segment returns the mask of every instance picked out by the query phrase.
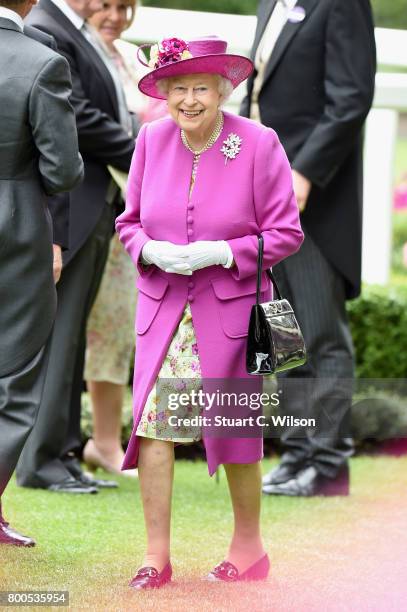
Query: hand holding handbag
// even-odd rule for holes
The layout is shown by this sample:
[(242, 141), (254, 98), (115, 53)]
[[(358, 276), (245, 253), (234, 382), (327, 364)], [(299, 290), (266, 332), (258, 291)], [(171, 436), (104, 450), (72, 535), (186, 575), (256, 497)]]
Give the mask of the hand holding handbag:
[(302, 333), (292, 308), (288, 300), (282, 298), (275, 279), (271, 271), (267, 270), (268, 275), (272, 282), (277, 299), (266, 303), (260, 303), (260, 293), (264, 245), (263, 236), (258, 236), (259, 246), (257, 268), (257, 282), (256, 303), (252, 307), (249, 324), (246, 359), (246, 367), (248, 374), (257, 375), (268, 375), (303, 365), (306, 361), (306, 350)]

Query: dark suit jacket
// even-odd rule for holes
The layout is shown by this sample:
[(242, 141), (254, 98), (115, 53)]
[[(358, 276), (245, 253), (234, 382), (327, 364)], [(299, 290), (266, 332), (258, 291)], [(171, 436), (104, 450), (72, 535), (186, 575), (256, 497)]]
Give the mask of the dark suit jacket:
[[(374, 29), (370, 0), (298, 0), (306, 12), (306, 18), (300, 23), (287, 22), (270, 57), (259, 99), (260, 114), (263, 123), (277, 131), (293, 167), (313, 182), (313, 188), (305, 211), (301, 216), (302, 225), (332, 264), (344, 276), (347, 298), (356, 297), (361, 291), (362, 175), (363, 125), (373, 100), (376, 64)], [(275, 4), (275, 0), (262, 0), (259, 5), (257, 29), (252, 54), (253, 59), (261, 37)], [(254, 74), (248, 81), (248, 94), (242, 103), (241, 114), (249, 116)]]
[(128, 136), (119, 123), (119, 109), (114, 84), (109, 72), (93, 47), (56, 6), (49, 0), (40, 0), (40, 4), (33, 8), (26, 21), (30, 25), (38, 28), (55, 38), (59, 52), (66, 57), (70, 65), (73, 85), (73, 91), (70, 100), (75, 110), (80, 149), (85, 165), (85, 181), (70, 193), (70, 248), (63, 260), (66, 266), (91, 233), (99, 219), (107, 198), (113, 199), (118, 194), (116, 189), (112, 196), (111, 179), (106, 167), (109, 164), (128, 172), (134, 147), (134, 140)]
[[(52, 217), (53, 229), (53, 243), (61, 246), (63, 250), (69, 249), (69, 193), (61, 193), (49, 198), (48, 201), (48, 208)], [(25, 24), (24, 31), (25, 35), (47, 46), (57, 52), (57, 46), (54, 38), (35, 28)]]
[(83, 177), (83, 164), (79, 155), (74, 112), (68, 100), (71, 90), (69, 67), (65, 59), (50, 49), (24, 35), (14, 22), (0, 17), (0, 284), (0, 378), (14, 372), (30, 361), (45, 343), (51, 331), (56, 309), (56, 294), (52, 270), (53, 264), (51, 219), (47, 209), (47, 197), (73, 188)]

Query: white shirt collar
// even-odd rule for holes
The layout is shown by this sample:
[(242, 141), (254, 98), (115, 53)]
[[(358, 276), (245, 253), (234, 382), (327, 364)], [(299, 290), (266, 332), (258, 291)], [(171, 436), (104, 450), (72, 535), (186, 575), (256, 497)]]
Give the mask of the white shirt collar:
[(283, 5), (289, 10), (292, 10), (295, 6), (297, 4), (297, 0), (280, 0)]
[(80, 30), (85, 22), (84, 18), (79, 15), (69, 6), (65, 0), (52, 0), (53, 3), (63, 12), (65, 16), (69, 19), (76, 29)]
[(19, 14), (12, 10), (5, 7), (0, 6), (0, 17), (11, 20), (12, 21), (23, 31), (24, 29), (24, 25), (22, 17)]

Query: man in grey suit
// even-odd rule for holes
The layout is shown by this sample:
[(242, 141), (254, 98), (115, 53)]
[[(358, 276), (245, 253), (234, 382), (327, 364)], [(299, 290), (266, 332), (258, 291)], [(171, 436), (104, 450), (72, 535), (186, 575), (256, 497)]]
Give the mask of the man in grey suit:
[[(48, 196), (71, 189), (83, 179), (83, 163), (79, 154), (74, 112), (68, 100), (71, 90), (70, 72), (67, 61), (49, 48), (23, 35), (23, 18), (35, 4), (35, 0), (0, 0), (0, 295), (0, 500), (13, 472), (25, 442), (35, 422), (41, 398), (47, 363), (47, 341), (50, 335), (56, 311), (56, 295), (53, 271), (53, 240), (51, 220), (46, 204)], [(22, 546), (34, 546), (34, 541), (15, 532), (2, 517), (0, 501), (0, 543)]]

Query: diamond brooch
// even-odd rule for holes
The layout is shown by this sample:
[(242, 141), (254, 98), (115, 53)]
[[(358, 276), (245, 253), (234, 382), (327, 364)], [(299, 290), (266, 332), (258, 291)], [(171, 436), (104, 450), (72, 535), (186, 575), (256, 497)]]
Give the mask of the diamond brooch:
[(236, 158), (241, 149), (242, 139), (238, 135), (234, 133), (230, 133), (227, 139), (223, 141), (223, 145), (221, 151), (225, 157), (225, 166), (230, 158), (232, 160)]

